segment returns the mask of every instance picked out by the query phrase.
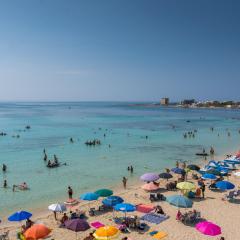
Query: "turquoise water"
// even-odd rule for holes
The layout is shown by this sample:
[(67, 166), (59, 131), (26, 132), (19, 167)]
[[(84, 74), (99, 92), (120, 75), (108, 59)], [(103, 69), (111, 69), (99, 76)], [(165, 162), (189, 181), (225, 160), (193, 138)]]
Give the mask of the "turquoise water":
[[(132, 163), (135, 171), (134, 177), (150, 171), (161, 172), (166, 167), (174, 166), (176, 160), (185, 160), (193, 162), (200, 159), (194, 155), (204, 147), (209, 150), (211, 144), (215, 149), (218, 156), (230, 150), (235, 150), (239, 148), (240, 111), (219, 109), (212, 110), (208, 109), (190, 109), (130, 106), (126, 103), (93, 103), (0, 103), (0, 131), (6, 132), (8, 136), (0, 136), (0, 164), (5, 163), (9, 167), (6, 174), (1, 173), (1, 186), (4, 179), (7, 179), (9, 185), (18, 184), (24, 181), (28, 183), (31, 189), (30, 191), (14, 192), (10, 189), (0, 188), (0, 217), (10, 212), (21, 209), (28, 209), (45, 207), (50, 203), (66, 199), (66, 190), (68, 185), (72, 186), (76, 197), (84, 192), (102, 187), (111, 186), (121, 181), (122, 176), (129, 176), (126, 167)], [(51, 169), (46, 168), (43, 159), (43, 148), (47, 149), (48, 157), (56, 154), (61, 162), (66, 162), (67, 166)], [(102, 142), (101, 146), (89, 147), (85, 146), (84, 141), (99, 138)], [(183, 139), (183, 133), (194, 129), (198, 130), (195, 138)], [(31, 125), (31, 130), (23, 131), (26, 125)], [(69, 141), (70, 136), (76, 141), (73, 145)], [(11, 136), (19, 134), (21, 138), (15, 138)], [(231, 131), (231, 137), (227, 136), (227, 131)], [(210, 127), (215, 127), (214, 131), (210, 132)], [(174, 130), (171, 125), (177, 126)]]

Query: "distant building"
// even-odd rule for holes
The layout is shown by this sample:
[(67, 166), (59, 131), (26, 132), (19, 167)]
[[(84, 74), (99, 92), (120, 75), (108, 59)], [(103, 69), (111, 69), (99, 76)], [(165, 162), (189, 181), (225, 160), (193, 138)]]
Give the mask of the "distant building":
[(181, 104), (184, 105), (191, 105), (195, 103), (195, 99), (186, 99), (182, 101)]
[(163, 105), (168, 105), (169, 103), (169, 98), (163, 98), (160, 100), (160, 104)]

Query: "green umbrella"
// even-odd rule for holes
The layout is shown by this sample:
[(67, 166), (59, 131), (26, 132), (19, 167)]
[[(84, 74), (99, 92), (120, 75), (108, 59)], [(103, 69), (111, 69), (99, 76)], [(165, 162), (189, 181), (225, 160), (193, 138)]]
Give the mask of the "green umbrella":
[(189, 199), (183, 196), (179, 195), (171, 195), (173, 196), (168, 196), (166, 200), (166, 201), (172, 205), (173, 205), (180, 208), (191, 208), (193, 204), (193, 202)]
[(109, 189), (100, 189), (94, 192), (99, 195), (101, 197), (107, 197), (113, 195), (113, 191)]

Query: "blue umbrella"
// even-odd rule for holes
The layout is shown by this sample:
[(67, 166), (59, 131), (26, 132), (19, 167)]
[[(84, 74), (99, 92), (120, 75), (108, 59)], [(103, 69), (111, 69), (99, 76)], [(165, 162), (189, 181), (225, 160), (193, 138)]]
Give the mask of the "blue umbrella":
[(162, 173), (160, 173), (159, 176), (160, 178), (165, 179), (169, 179), (173, 177), (170, 173), (164, 172)]
[(95, 193), (87, 192), (89, 193), (82, 194), (80, 197), (81, 200), (92, 201), (97, 200), (99, 197), (99, 195)]
[(212, 174), (217, 176), (221, 176), (222, 175), (221, 172), (215, 169), (210, 169), (206, 171), (207, 173)]
[(110, 196), (106, 198), (105, 198), (102, 202), (104, 205), (112, 207), (118, 204), (123, 203), (124, 200), (120, 197), (118, 196)]
[(134, 205), (127, 203), (122, 203), (115, 205), (114, 209), (117, 211), (126, 212), (124, 213), (129, 212), (133, 212), (137, 209), (136, 208)]
[(226, 181), (220, 181), (216, 183), (216, 187), (220, 189), (221, 190), (228, 190), (236, 188), (235, 187), (235, 185), (230, 182)]
[(173, 195), (168, 197), (167, 197), (166, 201), (170, 203), (170, 204), (180, 208), (191, 208), (193, 204), (193, 202), (189, 199), (181, 195)]
[(170, 170), (176, 174), (185, 174), (186, 173), (184, 169), (179, 168), (175, 167), (177, 168), (173, 168)]
[(9, 221), (20, 221), (28, 219), (32, 216), (32, 214), (28, 212), (24, 211), (19, 211), (17, 212), (16, 212), (10, 216), (8, 218)]
[(207, 173), (203, 174), (201, 178), (204, 179), (216, 180), (217, 179), (216, 175)]

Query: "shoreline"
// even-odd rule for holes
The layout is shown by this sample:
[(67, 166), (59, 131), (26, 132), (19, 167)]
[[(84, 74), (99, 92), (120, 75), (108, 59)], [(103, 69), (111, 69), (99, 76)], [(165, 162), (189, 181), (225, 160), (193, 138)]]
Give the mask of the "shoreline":
[[(125, 200), (125, 197), (129, 197), (129, 195), (133, 195), (137, 192), (145, 192), (140, 188), (143, 183), (139, 179), (140, 176), (135, 176), (129, 180), (126, 191), (125, 188), (124, 190), (122, 184), (116, 184), (112, 189), (115, 195), (122, 196)], [(45, 222), (50, 219), (53, 218), (53, 213), (48, 210), (47, 207), (49, 206), (45, 206), (45, 209), (43, 208), (36, 209), (36, 208), (32, 211), (33, 217), (32, 216), (33, 221), (38, 222)], [(4, 217), (0, 226), (0, 231), (3, 232), (8, 230), (13, 231), (19, 228), (19, 223), (15, 223), (7, 222), (6, 218)], [(83, 211), (87, 211), (89, 208), (100, 204), (102, 199), (100, 197), (100, 202), (99, 200), (91, 202), (87, 202), (81, 201), (75, 207), (85, 210)], [(222, 160), (225, 158), (226, 154), (221, 156), (216, 155), (215, 160)], [(205, 160), (199, 160), (199, 163), (195, 163), (201, 166), (205, 164)], [(160, 179), (160, 184), (166, 181), (162, 179), (161, 181)], [(235, 151), (232, 151), (227, 153), (227, 154), (231, 154)], [(70, 208), (66, 208), (69, 210), (70, 212)], [(51, 204), (50, 202), (49, 205)]]

